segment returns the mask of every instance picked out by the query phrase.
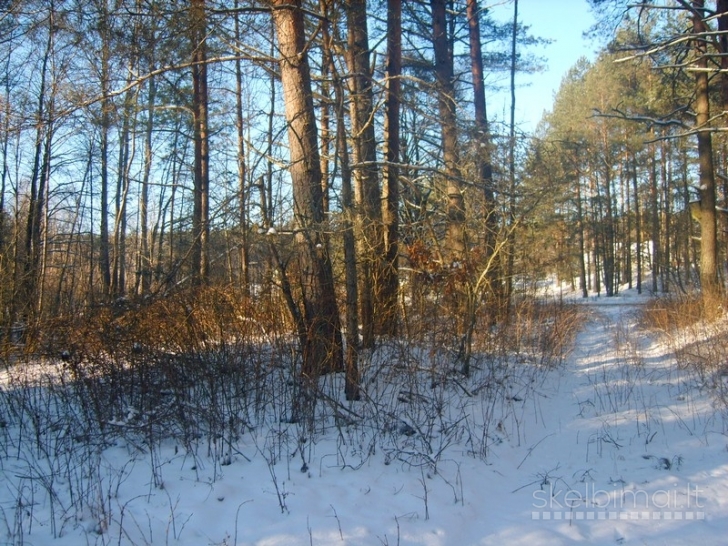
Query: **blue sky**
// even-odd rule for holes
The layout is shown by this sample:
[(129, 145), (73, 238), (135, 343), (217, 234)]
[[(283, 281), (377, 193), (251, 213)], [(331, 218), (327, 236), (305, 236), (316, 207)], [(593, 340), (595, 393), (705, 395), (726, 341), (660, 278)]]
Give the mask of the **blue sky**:
[[(563, 76), (583, 54), (592, 60), (597, 44), (582, 37), (582, 33), (594, 24), (594, 18), (590, 10), (587, 0), (519, 0), (519, 22), (531, 26), (531, 34), (538, 37), (550, 39), (552, 43), (536, 53), (547, 59), (548, 66), (544, 72), (532, 75), (518, 74), (516, 81), (516, 121), (523, 130), (533, 130), (541, 119), (543, 111), (551, 109), (554, 94), (558, 89)], [(513, 18), (513, 0), (491, 0), (480, 3), (482, 8), (489, 7), (495, 19), (502, 22)], [(490, 97), (488, 108), (494, 117), (503, 119), (503, 113), (509, 113), (511, 95), (507, 92)]]

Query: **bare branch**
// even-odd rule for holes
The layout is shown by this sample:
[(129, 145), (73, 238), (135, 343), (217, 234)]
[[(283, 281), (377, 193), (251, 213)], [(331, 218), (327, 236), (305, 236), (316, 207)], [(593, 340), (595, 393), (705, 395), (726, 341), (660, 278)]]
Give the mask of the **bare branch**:
[[(618, 109), (614, 108), (613, 110), (614, 114), (601, 112), (597, 109), (593, 109), (595, 113), (593, 117), (610, 118), (643, 123), (648, 123), (654, 126), (666, 127), (677, 126), (684, 128), (689, 126), (677, 119), (671, 118), (657, 118), (649, 116), (629, 114)], [(678, 112), (684, 109), (680, 109), (672, 113)]]

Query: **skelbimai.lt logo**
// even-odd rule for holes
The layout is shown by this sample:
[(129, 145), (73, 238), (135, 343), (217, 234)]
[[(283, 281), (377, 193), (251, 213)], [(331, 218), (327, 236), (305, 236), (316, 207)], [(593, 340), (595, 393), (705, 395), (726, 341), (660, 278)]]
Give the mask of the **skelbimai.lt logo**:
[(693, 484), (681, 485), (675, 484), (669, 488), (664, 488), (650, 491), (634, 487), (625, 487), (621, 481), (613, 483), (612, 489), (603, 489), (592, 483), (584, 483), (582, 488), (565, 487), (561, 489), (553, 484), (545, 484), (533, 492), (532, 519), (547, 520), (630, 520), (638, 519), (659, 520), (705, 520), (704, 506), (701, 500), (701, 490)]

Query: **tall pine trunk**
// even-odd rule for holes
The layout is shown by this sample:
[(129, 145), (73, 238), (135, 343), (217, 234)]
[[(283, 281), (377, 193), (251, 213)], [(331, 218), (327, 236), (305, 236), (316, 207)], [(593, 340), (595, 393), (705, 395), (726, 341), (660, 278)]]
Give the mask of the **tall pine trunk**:
[(373, 348), (375, 331), (374, 317), (380, 290), (383, 251), (381, 231), (382, 214), (379, 187), (373, 110), (374, 100), (372, 85), (367, 26), (366, 0), (352, 0), (347, 2), (348, 48), (347, 62), (350, 74), (349, 83), (351, 98), (350, 105), (355, 164), (352, 169), (355, 181), (355, 195), (359, 214), (357, 215), (360, 275), (359, 289), (360, 293), (359, 307), (361, 318), (362, 347)]
[[(301, 288), (300, 317), (297, 326), (302, 348), (302, 375), (313, 382), (323, 373), (340, 370), (343, 366), (343, 352), (339, 317), (323, 207), (322, 178), (315, 116), (301, 0), (274, 0), (272, 15), (279, 45), (281, 77), (288, 131), (290, 166), (289, 171), (292, 183), (293, 207), (299, 278), (298, 282)], [(293, 308), (294, 319), (297, 312)]]
[(385, 335), (393, 336), (397, 335), (399, 280), (398, 264), (399, 246), (399, 193), (400, 129), (401, 55), (401, 0), (388, 0), (387, 8), (386, 114), (384, 124), (386, 152), (383, 173), (382, 214), (385, 263), (383, 271), (381, 303), (382, 307), (381, 332)]
[[(238, 202), (238, 221), (240, 233), (240, 249), (239, 253), (240, 263), (240, 283), (244, 296), (250, 297), (250, 251), (247, 224), (248, 207), (247, 190), (247, 177), (243, 109), (243, 76), (241, 59), (237, 58), (235, 62), (236, 102), (235, 110), (236, 114), (237, 146)], [(237, 41), (242, 38), (240, 25), (239, 14), (235, 14), (235, 34)], [(235, 8), (239, 7), (239, 0), (235, 0)]]
[(499, 274), (495, 255), (498, 226), (491, 160), (491, 137), (487, 115), (482, 51), (479, 16), (480, 9), (478, 0), (467, 0), (466, 10), (469, 30), (469, 48), (475, 119), (475, 132), (477, 180), (478, 184), (482, 188), (484, 197), (485, 229), (484, 237), (485, 259), (488, 268), (486, 293), (487, 311), (492, 322), (497, 316), (498, 301), (502, 296), (498, 280)]
[(700, 260), (700, 281), (705, 311), (710, 314), (717, 310), (719, 303), (718, 296), (721, 292), (718, 281), (717, 248), (716, 189), (711, 135), (709, 126), (710, 108), (707, 46), (708, 38), (700, 35), (708, 30), (703, 18), (706, 14), (703, 0), (693, 0), (692, 5), (694, 10), (693, 19), (694, 46), (696, 57), (695, 63), (698, 69), (695, 73), (695, 108), (699, 164), (700, 225), (701, 229)]
[(192, 43), (193, 122), (194, 126), (194, 181), (192, 275), (195, 284), (206, 284), (209, 276), (209, 146), (208, 123), (208, 90), (206, 56), (206, 27), (205, 0), (192, 0), (190, 8), (190, 23)]
[(446, 179), (448, 236), (447, 238), (450, 263), (458, 262), (463, 259), (465, 254), (465, 212), (459, 165), (458, 143), (453, 63), (451, 48), (451, 38), (448, 33), (447, 16), (447, 2), (443, 0), (431, 0), (433, 41), (435, 60), (435, 72), (441, 131), (441, 138), (444, 167), (444, 172)]

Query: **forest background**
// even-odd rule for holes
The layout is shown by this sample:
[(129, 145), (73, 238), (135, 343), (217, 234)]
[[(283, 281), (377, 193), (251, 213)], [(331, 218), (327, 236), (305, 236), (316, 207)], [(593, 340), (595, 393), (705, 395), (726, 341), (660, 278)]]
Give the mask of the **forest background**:
[[(597, 34), (606, 45), (591, 62), (584, 57), (565, 76), (552, 107), (532, 134), (520, 131), (515, 116), (516, 75), (539, 69), (538, 50), (545, 43), (520, 24), (516, 0), (509, 21), (495, 21), (488, 7), (476, 1), (384, 2), (221, 2), (194, 0), (187, 5), (146, 0), (89, 2), (3, 1), (0, 32), (0, 322), (4, 350), (59, 355), (81, 361), (98, 348), (187, 352), (255, 330), (292, 336), (292, 361), (298, 377), (309, 387), (328, 372), (345, 371), (347, 399), (359, 399), (359, 358), (383, 339), (417, 336), (447, 348), (457, 369), (468, 375), (475, 343), (513, 319), (515, 308), (547, 278), (588, 294), (614, 296), (622, 284), (643, 291), (701, 294), (702, 313), (714, 317), (722, 304), (728, 150), (724, 135), (728, 96), (727, 2), (671, 1), (640, 4), (592, 0)], [(489, 93), (510, 91), (511, 110), (501, 119), (486, 112)], [(497, 73), (501, 90), (485, 87)]]

